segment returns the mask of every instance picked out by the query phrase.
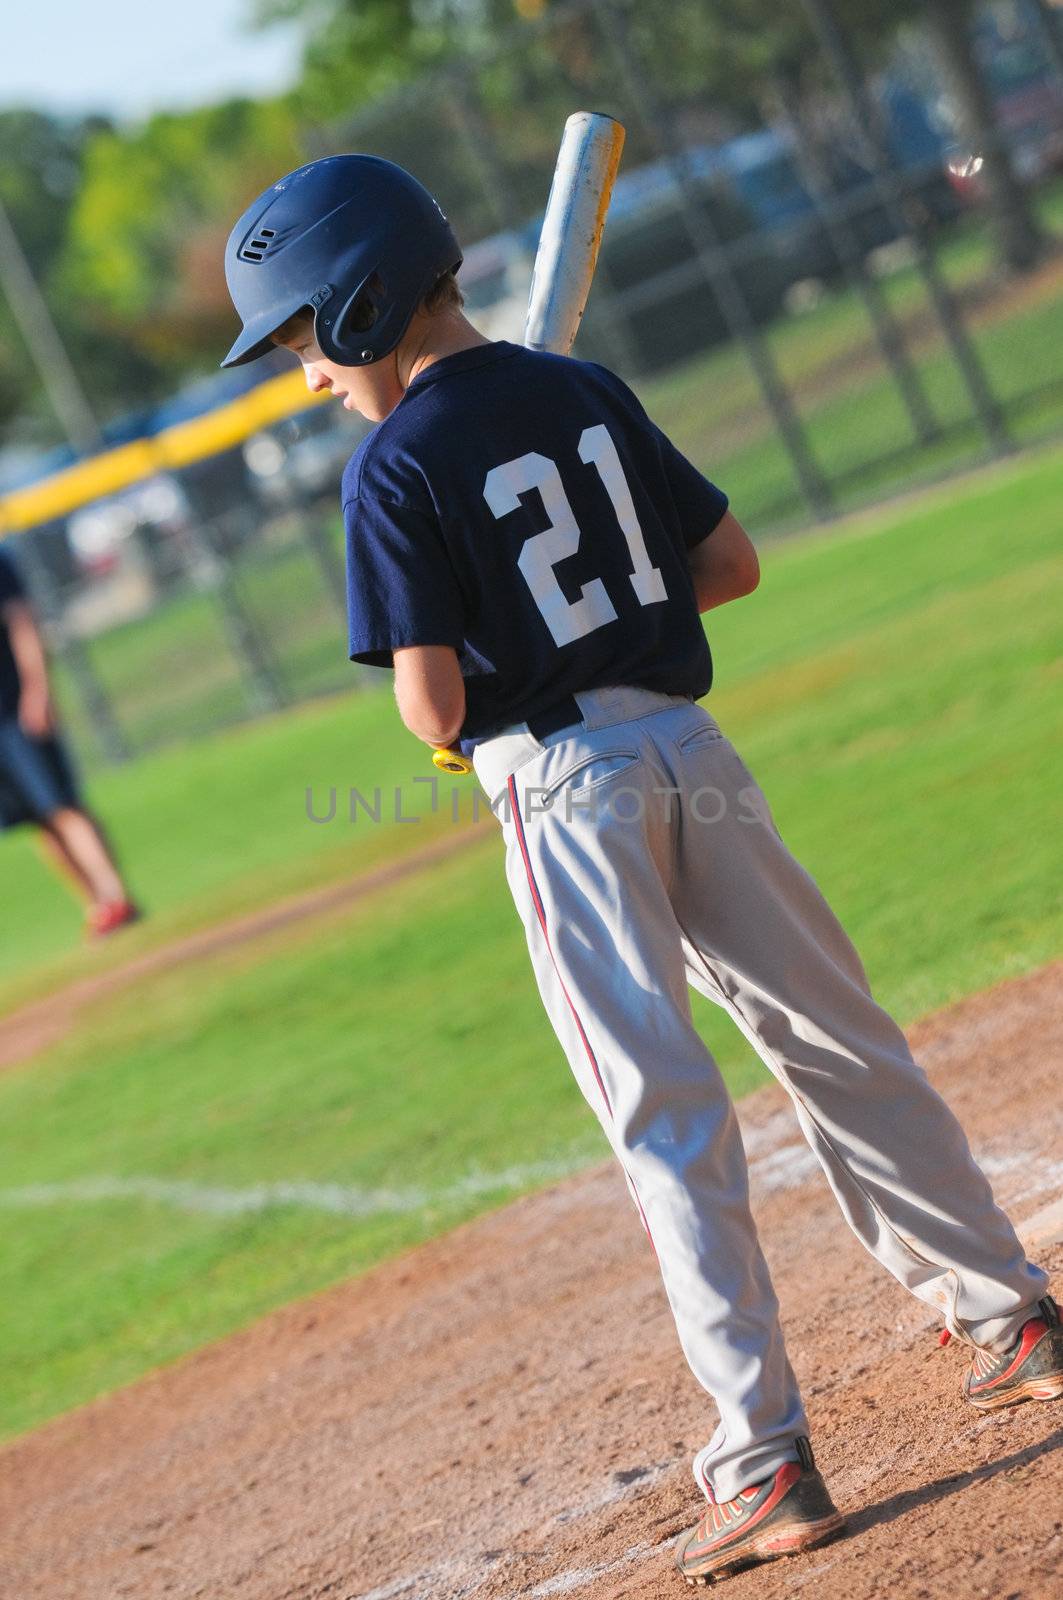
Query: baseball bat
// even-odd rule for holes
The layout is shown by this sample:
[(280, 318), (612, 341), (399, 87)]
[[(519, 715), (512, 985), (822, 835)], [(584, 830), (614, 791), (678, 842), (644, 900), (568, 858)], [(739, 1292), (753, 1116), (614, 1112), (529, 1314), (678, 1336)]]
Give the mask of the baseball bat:
[[(567, 118), (549, 195), (534, 264), (523, 342), (528, 349), (568, 355), (571, 351), (585, 308), (600, 249), (602, 233), (625, 139), (624, 125), (604, 114), (578, 111)], [(459, 774), (471, 772), (471, 762), (457, 750), (436, 749), (432, 761), (442, 771)]]
[(571, 351), (586, 304), (599, 253), (602, 233), (626, 134), (622, 124), (602, 113), (577, 112), (567, 118), (535, 258), (523, 343), (529, 349), (567, 355)]

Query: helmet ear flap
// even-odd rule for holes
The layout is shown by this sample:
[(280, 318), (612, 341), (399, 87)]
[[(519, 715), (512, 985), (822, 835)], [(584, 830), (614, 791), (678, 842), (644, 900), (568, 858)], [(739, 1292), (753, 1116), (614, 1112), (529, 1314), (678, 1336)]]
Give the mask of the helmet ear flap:
[(328, 350), (320, 335), (318, 341), (324, 351), (341, 364), (352, 365), (367, 364), (376, 358), (372, 345), (371, 333), (381, 318), (386, 298), (386, 288), (379, 274), (374, 271), (332, 315), (331, 324), (327, 331), (329, 342), (334, 348), (335, 354)]

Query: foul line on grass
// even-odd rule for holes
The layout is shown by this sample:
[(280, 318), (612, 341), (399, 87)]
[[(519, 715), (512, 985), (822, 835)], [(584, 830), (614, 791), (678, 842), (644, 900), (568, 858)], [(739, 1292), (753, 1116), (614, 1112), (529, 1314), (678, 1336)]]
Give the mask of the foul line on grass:
[[(603, 1156), (600, 1146), (576, 1146), (560, 1157), (489, 1172), (475, 1169), (453, 1182), (438, 1187), (376, 1188), (311, 1181), (287, 1180), (235, 1188), (146, 1175), (100, 1175), (0, 1189), (0, 1209), (33, 1209), (75, 1204), (141, 1201), (169, 1206), (187, 1213), (220, 1217), (243, 1216), (280, 1208), (293, 1208), (355, 1219), (410, 1214), (557, 1181), (593, 1166)], [(750, 1180), (754, 1195), (799, 1188), (819, 1170), (815, 1156), (804, 1142), (772, 1146), (784, 1134), (788, 1120), (775, 1114), (763, 1125), (743, 1128)], [(1063, 1179), (1063, 1162), (1016, 1151), (980, 1154), (980, 1163), (989, 1178), (1004, 1181), (1011, 1207), (1047, 1192), (1057, 1192)], [(1063, 1231), (1063, 1202), (1057, 1201), (1020, 1225), (1020, 1233), (1032, 1232), (1031, 1242), (1048, 1242)]]
[(217, 1216), (236, 1216), (258, 1213), (274, 1208), (291, 1207), (353, 1218), (407, 1214), (570, 1176), (594, 1160), (599, 1151), (581, 1150), (559, 1159), (516, 1166), (493, 1173), (472, 1171), (453, 1183), (436, 1188), (377, 1189), (315, 1182), (285, 1181), (260, 1184), (238, 1189), (146, 1176), (98, 1176), (0, 1190), (0, 1206), (21, 1209), (97, 1202), (144, 1201), (164, 1204), (189, 1213)]
[[(598, 1147), (575, 1148), (562, 1158), (516, 1166), (496, 1172), (472, 1171), (452, 1183), (435, 1188), (373, 1188), (312, 1181), (280, 1181), (236, 1188), (144, 1175), (100, 1175), (0, 1189), (0, 1208), (27, 1209), (79, 1204), (138, 1201), (167, 1205), (186, 1213), (224, 1217), (254, 1214), (277, 1208), (293, 1208), (359, 1219), (388, 1215), (405, 1215), (566, 1178), (600, 1160), (602, 1152)], [(750, 1162), (751, 1178), (766, 1190), (798, 1186), (818, 1165), (804, 1144), (785, 1146)]]

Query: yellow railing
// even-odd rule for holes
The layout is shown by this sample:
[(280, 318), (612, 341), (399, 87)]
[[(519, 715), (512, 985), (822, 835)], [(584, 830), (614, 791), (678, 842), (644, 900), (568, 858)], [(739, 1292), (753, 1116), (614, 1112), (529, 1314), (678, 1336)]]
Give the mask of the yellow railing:
[(205, 414), (170, 426), (153, 437), (122, 444), (60, 470), (35, 483), (0, 497), (0, 537), (62, 516), (160, 472), (174, 470), (237, 445), (267, 425), (315, 405), (327, 396), (327, 391), (314, 395), (308, 391), (302, 371), (293, 371), (270, 379)]

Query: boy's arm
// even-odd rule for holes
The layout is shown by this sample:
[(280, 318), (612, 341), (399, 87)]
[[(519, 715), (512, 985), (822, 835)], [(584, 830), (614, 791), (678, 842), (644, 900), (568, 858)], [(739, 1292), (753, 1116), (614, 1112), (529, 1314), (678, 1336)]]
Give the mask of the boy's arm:
[(465, 717), (466, 701), (464, 681), (459, 668), (457, 652), (450, 646), (427, 645), (394, 648), (395, 695), (403, 722), (416, 737), (436, 748), (450, 747), (457, 738)]
[(456, 741), (466, 712), (465, 688), (458, 662), (464, 639), (464, 603), (440, 523), (432, 510), (367, 492), (344, 500), (347, 545), (348, 652), (352, 660), (393, 668), (397, 705), (405, 725), (421, 740), (438, 749)]
[(699, 471), (655, 424), (650, 423), (684, 543), (698, 608), (701, 613), (751, 592), (759, 583), (759, 563), (754, 546), (730, 510), (727, 495)]
[(43, 641), (30, 604), (23, 598), (8, 600), (0, 609), (19, 676), (20, 692), (18, 716), (23, 731), (32, 737), (43, 737), (54, 731), (54, 717), (48, 681), (46, 656)]
[(712, 532), (686, 552), (693, 581), (698, 610), (702, 613), (747, 594), (757, 587), (760, 574), (759, 562), (755, 548), (742, 526), (730, 511), (726, 511)]

